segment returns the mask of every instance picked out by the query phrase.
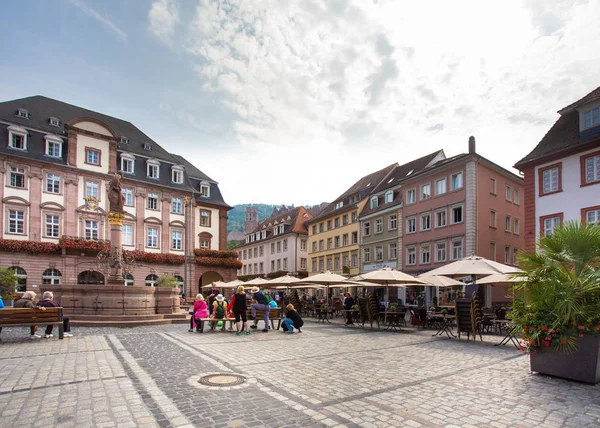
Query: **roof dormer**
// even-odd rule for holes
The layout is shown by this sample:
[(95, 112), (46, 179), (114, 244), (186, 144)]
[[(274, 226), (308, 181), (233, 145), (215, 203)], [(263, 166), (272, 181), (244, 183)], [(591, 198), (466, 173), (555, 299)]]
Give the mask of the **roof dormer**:
[(19, 108), (16, 113), (16, 116), (20, 118), (30, 119), (30, 114), (27, 110), (23, 108)]
[(49, 120), (49, 122), (50, 126), (59, 127), (60, 125), (60, 120), (58, 118), (54, 117), (50, 117)]

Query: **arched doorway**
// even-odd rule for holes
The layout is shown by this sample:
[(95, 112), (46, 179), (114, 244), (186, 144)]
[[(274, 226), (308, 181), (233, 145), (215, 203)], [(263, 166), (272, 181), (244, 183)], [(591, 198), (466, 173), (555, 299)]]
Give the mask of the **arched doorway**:
[(99, 285), (104, 285), (104, 275), (100, 272), (88, 270), (81, 272), (78, 276), (78, 284)]
[(27, 275), (26, 271), (22, 268), (17, 266), (13, 266), (8, 269), (13, 270), (14, 270), (16, 275), (18, 279), (18, 282), (16, 290), (18, 292), (23, 292), (27, 291)]
[(207, 285), (213, 283), (211, 282), (223, 281), (223, 279), (221, 275), (216, 272), (212, 271), (208, 271), (210, 272), (206, 272), (200, 277), (199, 282), (199, 292), (202, 293), (202, 286)]
[(47, 269), (43, 272), (42, 277), (42, 284), (59, 285), (62, 278), (62, 275), (60, 271), (56, 269)]

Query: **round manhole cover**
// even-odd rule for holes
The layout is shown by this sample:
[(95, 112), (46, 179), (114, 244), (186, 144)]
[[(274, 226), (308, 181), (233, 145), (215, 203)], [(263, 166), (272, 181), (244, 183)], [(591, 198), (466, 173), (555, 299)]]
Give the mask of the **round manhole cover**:
[(246, 381), (245, 377), (240, 375), (227, 373), (225, 374), (212, 374), (203, 376), (199, 378), (198, 383), (208, 386), (225, 387), (233, 386), (242, 384)]

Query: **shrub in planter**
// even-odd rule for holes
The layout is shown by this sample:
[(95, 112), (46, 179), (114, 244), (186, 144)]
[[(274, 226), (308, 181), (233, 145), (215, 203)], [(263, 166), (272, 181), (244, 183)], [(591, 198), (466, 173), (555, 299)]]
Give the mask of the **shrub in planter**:
[[(521, 275), (525, 281), (514, 286), (515, 297), (511, 317), (521, 335), (523, 352), (531, 354), (532, 371), (593, 383), (600, 381), (600, 377), (596, 373), (600, 368), (600, 348), (596, 339), (600, 338), (600, 227), (576, 222), (568, 222), (561, 228), (555, 229), (552, 235), (540, 238), (537, 252), (524, 254), (519, 257), (519, 265), (525, 271)], [(594, 378), (572, 377), (572, 366), (590, 366), (590, 373), (594, 372)], [(545, 357), (542, 365), (536, 364), (536, 355), (543, 353)], [(565, 364), (565, 356), (570, 356), (575, 360)], [(596, 350), (591, 353), (587, 348), (588, 344)], [(593, 336), (591, 341), (580, 339)], [(552, 360), (551, 354), (556, 356), (556, 361)]]

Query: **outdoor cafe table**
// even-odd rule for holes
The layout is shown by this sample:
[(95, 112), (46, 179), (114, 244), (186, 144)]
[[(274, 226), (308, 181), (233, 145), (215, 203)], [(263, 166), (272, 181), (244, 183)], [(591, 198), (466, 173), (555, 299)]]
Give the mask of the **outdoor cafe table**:
[(320, 322), (325, 323), (326, 320), (328, 324), (332, 322), (329, 321), (329, 314), (333, 315), (333, 308), (316, 308), (315, 311), (318, 318), (316, 322), (318, 323)]
[(384, 318), (386, 325), (386, 330), (397, 330), (402, 331), (400, 323), (406, 315), (406, 311), (386, 311)]
[(443, 322), (438, 331), (431, 336), (441, 336), (445, 333), (448, 338), (456, 337), (451, 330), (453, 326), (455, 318), (455, 315), (441, 314), (429, 314), (429, 319), (437, 319)]

